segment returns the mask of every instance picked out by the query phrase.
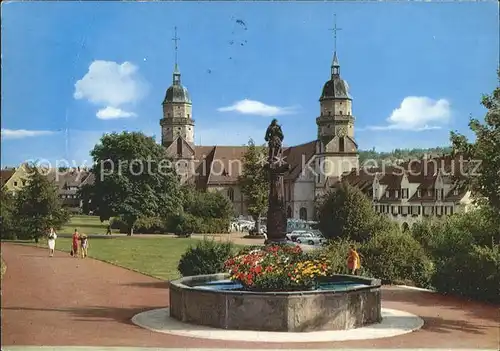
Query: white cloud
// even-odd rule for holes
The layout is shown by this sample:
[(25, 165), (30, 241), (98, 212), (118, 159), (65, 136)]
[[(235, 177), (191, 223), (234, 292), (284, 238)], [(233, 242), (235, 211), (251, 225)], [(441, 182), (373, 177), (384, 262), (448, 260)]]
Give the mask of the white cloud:
[(99, 110), (96, 115), (99, 119), (107, 120), (108, 119), (127, 118), (136, 116), (136, 114), (132, 112), (128, 112), (123, 110), (122, 109), (108, 106), (108, 107)]
[[(265, 128), (261, 129), (246, 125), (242, 125), (238, 124), (229, 126), (208, 128), (198, 128), (195, 132), (195, 143), (198, 145), (204, 145), (237, 146), (246, 145), (251, 137), (257, 145), (264, 144)], [(223, 135), (221, 135), (221, 130), (224, 130)]]
[(6, 129), (2, 128), (1, 131), (1, 135), (2, 139), (20, 139), (30, 137), (42, 136), (47, 135), (53, 134), (55, 132), (49, 131), (38, 130), (34, 130), (16, 129), (18, 130)]
[(127, 112), (120, 109), (121, 105), (127, 105), (136, 103), (142, 99), (147, 93), (147, 85), (138, 72), (138, 67), (129, 62), (125, 62), (120, 64), (112, 61), (108, 61), (96, 60), (90, 64), (88, 71), (83, 77), (75, 83), (74, 99), (82, 99), (86, 100), (95, 105), (104, 107), (97, 114), (98, 118), (105, 119), (131, 117), (131, 112)]
[(234, 111), (242, 114), (255, 115), (266, 116), (264, 117), (292, 114), (296, 112), (296, 107), (283, 107), (268, 105), (258, 101), (246, 99), (235, 102), (232, 106), (218, 108), (218, 111), (223, 112), (229, 112)]
[(387, 119), (388, 125), (382, 126), (370, 126), (365, 129), (372, 130), (396, 130), (421, 131), (435, 129), (440, 129), (442, 125), (448, 123), (451, 113), (450, 101), (444, 99), (434, 100), (427, 97), (422, 97), (410, 96), (403, 99), (400, 106), (392, 112), (391, 116)]

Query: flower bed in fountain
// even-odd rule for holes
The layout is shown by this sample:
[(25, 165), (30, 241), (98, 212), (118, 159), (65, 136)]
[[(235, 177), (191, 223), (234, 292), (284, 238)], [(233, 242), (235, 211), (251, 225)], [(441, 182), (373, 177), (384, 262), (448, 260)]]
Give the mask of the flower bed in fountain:
[(369, 278), (332, 274), (329, 260), (325, 257), (314, 258), (301, 250), (299, 246), (268, 246), (258, 249), (247, 249), (226, 261), (227, 273), (186, 277), (170, 282), (169, 300), (169, 312), (171, 317), (184, 322), (225, 329), (244, 330), (301, 332), (308, 331), (352, 329), (381, 321), (380, 280)]
[(244, 250), (236, 256), (229, 259), (225, 262), (225, 266), (228, 270), (230, 274), (230, 279), (241, 283), (245, 290), (252, 291), (303, 291), (312, 290), (317, 288), (322, 277), (331, 276), (333, 273), (330, 262), (326, 257), (322, 257), (315, 259), (311, 259), (309, 255), (303, 253), (302, 249), (298, 246), (284, 245), (273, 245), (261, 248), (249, 250)]

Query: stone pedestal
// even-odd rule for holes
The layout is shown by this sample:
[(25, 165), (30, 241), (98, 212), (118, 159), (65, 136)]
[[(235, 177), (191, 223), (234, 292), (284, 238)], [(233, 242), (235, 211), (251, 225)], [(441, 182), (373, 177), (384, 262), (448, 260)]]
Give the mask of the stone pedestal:
[(286, 243), (287, 218), (284, 203), (284, 188), (283, 179), (284, 175), (289, 169), (289, 164), (284, 164), (280, 165), (276, 164), (271, 164), (266, 168), (268, 169), (270, 182), (269, 187), (269, 201), (267, 217), (267, 239), (265, 243), (266, 244)]

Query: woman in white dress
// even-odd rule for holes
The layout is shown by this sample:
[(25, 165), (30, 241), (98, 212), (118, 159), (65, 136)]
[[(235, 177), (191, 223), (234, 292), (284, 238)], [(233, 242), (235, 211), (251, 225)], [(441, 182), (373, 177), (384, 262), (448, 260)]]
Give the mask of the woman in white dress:
[(51, 227), (49, 231), (48, 238), (49, 255), (51, 258), (54, 254), (55, 246), (55, 241), (56, 243), (57, 236), (53, 228)]

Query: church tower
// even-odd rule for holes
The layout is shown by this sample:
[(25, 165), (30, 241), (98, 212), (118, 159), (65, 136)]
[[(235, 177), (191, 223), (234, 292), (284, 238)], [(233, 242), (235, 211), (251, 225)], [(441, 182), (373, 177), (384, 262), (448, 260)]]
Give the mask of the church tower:
[(359, 168), (359, 161), (357, 144), (354, 139), (354, 123), (355, 119), (352, 113), (352, 98), (349, 93), (349, 87), (346, 81), (341, 78), (339, 61), (337, 56), (336, 45), (336, 31), (341, 30), (335, 26), (334, 29), (335, 46), (330, 73), (330, 79), (324, 84), (321, 96), (319, 100), (320, 104), (320, 116), (315, 120), (318, 128), (318, 139), (316, 151), (316, 168), (317, 172), (316, 186), (320, 188), (327, 186), (328, 183), (340, 179), (343, 173), (350, 171), (354, 168)]
[(179, 40), (175, 29), (175, 36), (173, 39), (175, 42), (175, 61), (172, 85), (167, 89), (165, 97), (162, 103), (163, 109), (163, 117), (160, 122), (162, 133), (162, 145), (169, 150), (171, 145), (175, 142), (177, 144), (176, 151), (173, 156), (176, 158), (183, 158), (185, 153), (181, 150), (186, 146), (190, 146), (194, 151), (194, 126), (195, 122), (192, 118), (192, 103), (187, 89), (181, 83), (181, 76), (177, 62), (177, 41)]

